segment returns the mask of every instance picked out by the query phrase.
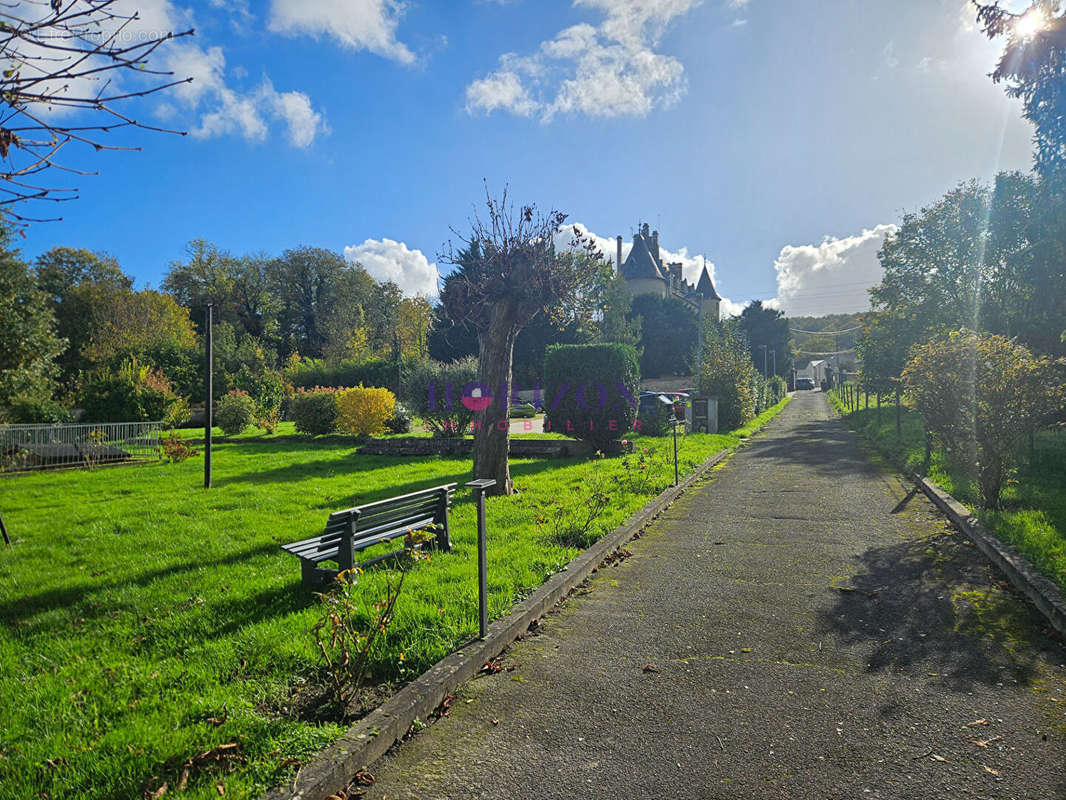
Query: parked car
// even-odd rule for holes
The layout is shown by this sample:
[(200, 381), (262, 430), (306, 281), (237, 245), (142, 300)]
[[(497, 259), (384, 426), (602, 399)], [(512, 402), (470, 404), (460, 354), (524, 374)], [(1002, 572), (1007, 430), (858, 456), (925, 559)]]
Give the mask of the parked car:
[(796, 390), (811, 390), (815, 389), (815, 384), (812, 378), (805, 377), (798, 377), (795, 382), (795, 386)]
[(509, 418), (531, 418), (537, 415), (537, 408), (531, 403), (527, 402), (512, 406), (509, 411)]

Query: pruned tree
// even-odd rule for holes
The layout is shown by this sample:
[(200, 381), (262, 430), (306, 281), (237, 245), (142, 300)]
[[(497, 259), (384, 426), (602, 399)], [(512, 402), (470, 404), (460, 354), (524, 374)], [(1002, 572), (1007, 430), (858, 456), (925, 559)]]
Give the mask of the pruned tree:
[(506, 191), (496, 199), (486, 190), (486, 219), (474, 214), (469, 235), (452, 230), (459, 241), (458, 246), (448, 244), (438, 260), (456, 266), (458, 275), (446, 285), (440, 297), (449, 317), (457, 323), (467, 322), (478, 332), (479, 380), (490, 393), (500, 393), (479, 410), (475, 420), (474, 477), (496, 479), (495, 494), (511, 494), (513, 490), (508, 463), (509, 435), (508, 413), (514, 345), (518, 331), (543, 312), (561, 321), (585, 306), (579, 300), (592, 293), (600, 258), (593, 241), (577, 229), (566, 251), (557, 253), (554, 242), (567, 216), (555, 209), (543, 214), (533, 205), (515, 208)]
[[(0, 212), (19, 224), (37, 220), (15, 211), (17, 204), (33, 201), (60, 202), (77, 198), (77, 189), (55, 185), (45, 175), (56, 170), (80, 175), (91, 174), (61, 162), (61, 151), (75, 143), (97, 150), (138, 150), (135, 146), (104, 143), (105, 135), (122, 128), (167, 131), (140, 121), (120, 110), (125, 102), (192, 80), (188, 78), (172, 80), (173, 73), (149, 68), (148, 61), (164, 43), (193, 33), (192, 29), (180, 32), (143, 31), (137, 11), (128, 11), (128, 0), (11, 0), (0, 7)], [(118, 79), (124, 73), (140, 76), (132, 85)]]

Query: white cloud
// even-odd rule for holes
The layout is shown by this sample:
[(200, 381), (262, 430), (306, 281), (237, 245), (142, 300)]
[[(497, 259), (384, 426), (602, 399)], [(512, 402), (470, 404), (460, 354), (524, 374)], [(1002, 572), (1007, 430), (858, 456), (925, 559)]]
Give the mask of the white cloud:
[(734, 10), (741, 10), (746, 9), (749, 3), (749, 0), (728, 0), (728, 7)]
[(876, 254), (887, 237), (899, 230), (895, 224), (882, 224), (850, 237), (839, 238), (826, 236), (818, 245), (786, 245), (781, 251), (775, 262), (777, 281), (777, 304), (790, 315), (845, 313), (867, 310), (869, 305), (868, 289), (881, 282), (882, 270)]
[(527, 57), (508, 52), (499, 58), (499, 69), (471, 83), (466, 89), (466, 108), (469, 114), (505, 110), (521, 116), (539, 115), (545, 123), (558, 114), (582, 114), (595, 117), (644, 116), (657, 107), (667, 107), (678, 101), (686, 89), (683, 65), (675, 58), (654, 51), (670, 21), (699, 5), (702, 0), (574, 0), (574, 5), (600, 10), (606, 17), (598, 26), (583, 23), (565, 28)]
[(360, 245), (344, 247), (344, 257), (349, 263), (362, 265), (372, 277), (379, 281), (391, 281), (398, 285), (405, 296), (437, 297), (438, 291), (438, 273), (435, 263), (431, 263), (419, 249), (410, 250), (405, 243), (386, 238), (379, 240), (367, 239)]
[(393, 0), (272, 0), (269, 23), (270, 31), (293, 35), (329, 36), (346, 47), (358, 50), (365, 50), (407, 64), (414, 62), (415, 56), (394, 34), (405, 4)]

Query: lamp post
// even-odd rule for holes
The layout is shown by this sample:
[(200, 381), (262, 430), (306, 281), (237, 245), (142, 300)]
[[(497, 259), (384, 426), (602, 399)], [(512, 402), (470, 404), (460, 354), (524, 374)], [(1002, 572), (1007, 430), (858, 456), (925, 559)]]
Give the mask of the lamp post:
[(763, 362), (764, 360), (763, 369), (764, 379), (768, 377), (767, 366), (767, 354), (768, 346), (764, 344), (760, 344), (757, 348), (763, 351)]
[(213, 406), (213, 310), (214, 306), (213, 302), (208, 302), (206, 307), (205, 354), (205, 447), (204, 474), (204, 488), (209, 490), (212, 486), (212, 452)]

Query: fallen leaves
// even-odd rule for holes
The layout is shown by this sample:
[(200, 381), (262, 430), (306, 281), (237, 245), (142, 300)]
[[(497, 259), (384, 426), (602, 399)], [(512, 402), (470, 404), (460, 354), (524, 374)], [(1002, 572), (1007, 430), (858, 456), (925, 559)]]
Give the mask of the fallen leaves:
[(987, 748), (991, 744), (997, 741), (1002, 740), (1003, 737), (999, 736), (995, 736), (985, 740), (969, 739), (968, 742), (982, 748)]
[(643, 673), (661, 673), (661, 669), (655, 665), (648, 663), (643, 668)]
[(967, 723), (966, 727), (987, 726), (991, 724), (987, 719), (982, 718), (969, 723)]

